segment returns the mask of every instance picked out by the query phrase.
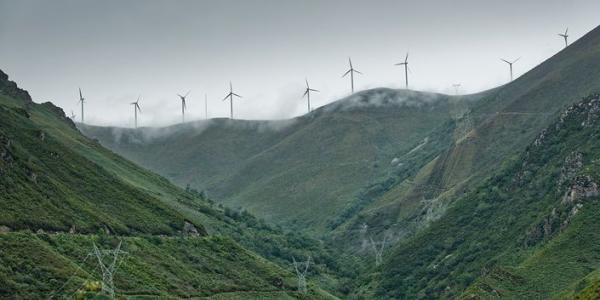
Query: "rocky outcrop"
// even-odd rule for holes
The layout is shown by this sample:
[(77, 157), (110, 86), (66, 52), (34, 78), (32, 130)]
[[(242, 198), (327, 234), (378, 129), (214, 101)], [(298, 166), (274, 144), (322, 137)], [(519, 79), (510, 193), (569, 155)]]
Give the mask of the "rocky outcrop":
[[(571, 184), (565, 193), (559, 205), (553, 208), (550, 214), (543, 218), (543, 220), (535, 225), (527, 231), (524, 242), (525, 246), (530, 246), (535, 244), (542, 240), (551, 238), (555, 234), (566, 229), (570, 224), (574, 218), (584, 206), (585, 199), (600, 196), (600, 190), (597, 183), (591, 177), (587, 176), (578, 176), (570, 180)], [(579, 155), (573, 155), (571, 162), (578, 160)], [(577, 165), (578, 163), (573, 164)]]
[(579, 202), (583, 199), (598, 196), (600, 195), (600, 191), (596, 182), (588, 175), (584, 176), (579, 176), (575, 178), (571, 187), (565, 194), (562, 200), (562, 204), (573, 204)]
[(589, 127), (593, 126), (600, 117), (600, 94), (594, 94), (586, 98), (582, 102), (573, 105), (566, 109), (561, 115), (559, 121), (556, 125), (556, 129), (560, 129), (567, 122), (572, 119), (582, 117), (580, 124), (583, 127)]
[(573, 152), (568, 155), (565, 159), (559, 175), (558, 184), (559, 187), (565, 183), (571, 181), (580, 170), (583, 166), (583, 154), (580, 152)]
[(200, 236), (200, 234), (198, 230), (193, 224), (186, 221), (184, 223), (183, 229), (183, 233), (185, 236), (189, 236), (196, 237)]
[(18, 87), (17, 84), (12, 81), (10, 81), (8, 75), (1, 70), (0, 71), (0, 93), (23, 101), (24, 107), (27, 108), (33, 103), (32, 99), (28, 92)]

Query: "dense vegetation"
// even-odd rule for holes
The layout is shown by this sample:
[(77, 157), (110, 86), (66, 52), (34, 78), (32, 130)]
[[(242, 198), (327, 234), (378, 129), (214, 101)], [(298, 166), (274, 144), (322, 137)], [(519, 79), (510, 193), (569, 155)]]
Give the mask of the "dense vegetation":
[[(480, 94), (461, 97), (384, 89), (363, 91), (297, 119), (277, 122), (216, 120), (184, 124), (167, 128), (119, 129), (77, 125), (93, 140), (81, 134), (61, 110), (50, 103), (34, 104), (28, 94), (0, 73), (0, 297), (38, 298), (42, 295), (93, 297), (97, 292), (98, 271), (88, 255), (93, 243), (111, 249), (121, 240), (128, 254), (116, 279), (120, 298), (188, 298), (239, 299), (334, 298), (324, 289), (343, 298), (408, 299), (462, 298), (595, 299), (600, 292), (600, 222), (596, 222), (600, 209), (600, 97), (592, 92), (600, 91), (600, 29), (596, 29), (512, 83)], [(293, 257), (301, 259), (312, 257), (309, 295), (299, 295), (290, 264)], [(384, 236), (387, 242), (383, 264), (373, 269), (369, 241), (381, 241)], [(175, 181), (180, 187), (103, 147), (100, 143), (140, 164)]]
[(359, 188), (379, 183), (381, 177), (388, 173), (390, 163), (398, 153), (405, 153), (421, 142), (438, 125), (449, 120), (450, 97), (445, 95), (386, 89), (375, 89), (361, 92), (319, 109), (305, 116), (285, 121), (252, 121), (219, 119), (182, 124), (164, 128), (144, 128), (137, 130), (78, 125), (84, 134), (99, 139), (101, 143), (118, 153), (172, 180), (182, 186), (189, 185), (232, 207), (243, 207), (258, 216), (288, 228), (307, 229), (316, 234), (324, 233), (345, 219), (337, 219), (340, 212), (354, 213), (352, 207), (362, 207)]
[[(278, 299), (285, 298), (335, 298), (319, 288), (315, 282), (331, 287), (336, 294), (340, 278), (336, 274), (353, 274), (344, 271), (343, 266), (323, 244), (298, 234), (291, 234), (270, 226), (246, 212), (224, 208), (192, 189), (185, 190), (172, 185), (166, 180), (127, 161), (82, 135), (60, 109), (49, 103), (34, 104), (26, 92), (20, 89), (0, 71), (0, 250), (0, 298), (34, 299), (53, 294), (54, 298), (84, 297), (86, 293), (96, 294), (100, 275), (97, 262), (88, 256), (94, 243), (105, 249), (112, 249), (120, 239), (128, 254), (115, 278), (118, 297), (183, 298), (193, 297)], [(292, 258), (305, 259), (310, 255), (315, 265), (311, 267), (309, 295), (299, 295), (291, 262)]]
[(543, 131), (522, 155), (505, 163), (502, 171), (488, 179), (474, 191), (456, 201), (444, 216), (414, 238), (397, 246), (389, 255), (380, 275), (381, 283), (375, 293), (382, 298), (453, 298), (462, 294), (467, 298), (487, 297), (547, 299), (573, 289), (582, 289), (586, 285), (577, 283), (600, 267), (599, 223), (595, 218), (600, 212), (598, 182), (600, 145), (597, 141), (600, 134), (600, 100), (597, 94), (566, 110), (560, 120)]

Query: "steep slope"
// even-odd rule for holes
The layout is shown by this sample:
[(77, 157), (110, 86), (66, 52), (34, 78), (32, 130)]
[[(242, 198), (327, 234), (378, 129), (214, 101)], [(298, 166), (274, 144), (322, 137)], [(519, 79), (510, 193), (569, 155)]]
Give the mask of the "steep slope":
[(264, 218), (285, 225), (312, 229), (316, 232), (323, 232), (339, 213), (354, 204), (357, 192), (364, 186), (387, 174), (392, 160), (397, 153), (405, 153), (422, 142), (432, 129), (450, 119), (450, 111), (455, 101), (449, 96), (400, 90), (376, 89), (358, 93), (299, 118), (282, 121), (267, 121), (215, 120), (178, 125), (166, 128), (145, 128), (136, 130), (117, 128), (107, 128), (79, 125), (81, 131), (124, 156), (165, 176), (184, 186), (188, 184), (200, 190), (204, 190), (220, 201), (235, 207), (243, 207)]
[(380, 282), (376, 289), (377, 298), (454, 298), (460, 295), (464, 299), (513, 298), (535, 299), (568, 298), (590, 285), (592, 289), (600, 268), (600, 246), (598, 242), (600, 226), (597, 216), (600, 212), (598, 183), (600, 176), (600, 142), (600, 96), (595, 94), (565, 110), (558, 120), (541, 133), (522, 155), (506, 163), (498, 174), (488, 179), (478, 188), (457, 200), (439, 220), (413, 238), (401, 243), (392, 250), (373, 282)]
[[(444, 125), (433, 131), (440, 133), (447, 132), (449, 127), (453, 129), (455, 136), (444, 151), (427, 153), (427, 145), (418, 151), (431, 158), (428, 164), (407, 176), (406, 172), (394, 173), (387, 181), (393, 180), (395, 184), (389, 185), (386, 191), (370, 198), (370, 205), (343, 227), (353, 229), (365, 224), (372, 229), (371, 234), (388, 234), (396, 240), (414, 233), (431, 221), (441, 216), (456, 198), (479, 184), (490, 174), (497, 170), (503, 160), (522, 151), (535, 137), (544, 128), (566, 107), (587, 94), (600, 89), (600, 28), (596, 28), (568, 47), (514, 81), (503, 86), (487, 92), (477, 102), (472, 102), (466, 113), (456, 120), (455, 125)], [(349, 239), (350, 232), (343, 232), (338, 235), (345, 239)]]
[[(95, 257), (89, 255), (94, 243), (102, 249), (114, 249), (120, 240), (127, 254), (114, 278), (118, 296), (130, 298), (186, 298), (193, 297), (277, 299), (310, 297), (335, 298), (312, 284), (308, 296), (298, 294), (295, 277), (287, 265), (292, 256), (301, 257), (311, 254), (315, 259), (314, 273), (323, 270), (324, 275), (336, 264), (319, 243), (299, 236), (293, 236), (268, 226), (248, 213), (217, 208), (203, 196), (192, 190), (184, 191), (158, 176), (136, 166), (82, 135), (60, 109), (50, 103), (34, 104), (26, 91), (19, 88), (0, 71), (0, 283), (0, 298), (33, 299), (45, 297), (68, 298), (77, 293), (97, 294), (97, 282), (101, 277)], [(240, 246), (238, 242), (272, 259), (275, 264)]]

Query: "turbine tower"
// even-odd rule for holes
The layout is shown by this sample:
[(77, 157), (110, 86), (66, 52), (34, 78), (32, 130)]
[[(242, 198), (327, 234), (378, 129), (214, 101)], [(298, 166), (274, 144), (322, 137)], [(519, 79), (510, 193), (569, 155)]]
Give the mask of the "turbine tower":
[(311, 89), (307, 80), (308, 79), (305, 79), (306, 83), (306, 89), (303, 95), (303, 97), (307, 97), (308, 112), (310, 113), (311, 112), (310, 99), (310, 92), (319, 92), (319, 91), (315, 89)]
[(177, 94), (181, 100), (182, 104), (182, 109), (181, 107), (182, 113), (182, 123), (185, 122), (185, 118), (186, 102), (186, 98), (189, 94), (192, 91), (188, 91), (183, 97), (181, 94)]
[(515, 60), (511, 62), (507, 60), (503, 59), (500, 59), (505, 62), (509, 65), (510, 71), (510, 81), (513, 81), (513, 64), (517, 62), (520, 58), (520, 57)]
[(402, 66), (403, 64), (405, 71), (405, 86), (407, 90), (408, 88), (408, 55), (409, 55), (407, 51), (404, 62), (398, 63), (394, 65), (398, 66)]
[(134, 123), (136, 129), (138, 126), (138, 110), (141, 114), (141, 110), (139, 105), (139, 101), (141, 96), (138, 96), (138, 98), (135, 102), (129, 103), (134, 106)]
[(79, 90), (79, 103), (81, 103), (81, 122), (83, 125), (84, 121), (84, 105), (85, 99), (82, 95), (82, 92), (80, 87)]
[(243, 97), (233, 92), (232, 84), (230, 81), (230, 91), (228, 95), (222, 100), (224, 101), (228, 99), (229, 97), (230, 103), (230, 118), (233, 119), (233, 97), (235, 96), (241, 98)]
[(568, 28), (567, 28), (564, 33), (563, 35), (563, 33), (559, 33), (558, 36), (560, 36), (564, 38), (565, 43), (565, 47), (569, 46), (568, 45)]
[(457, 83), (452, 85), (453, 86), (455, 90), (455, 94), (458, 95), (459, 93), (459, 89), (461, 86), (461, 84), (460, 83)]
[(351, 58), (349, 58), (349, 65), (350, 69), (345, 73), (341, 76), (344, 77), (348, 74), (350, 74), (351, 82), (351, 90), (353, 94), (354, 92), (354, 73), (362, 74), (361, 72), (353, 68)]
[(205, 94), (205, 119), (208, 120), (208, 109), (207, 98), (207, 94)]

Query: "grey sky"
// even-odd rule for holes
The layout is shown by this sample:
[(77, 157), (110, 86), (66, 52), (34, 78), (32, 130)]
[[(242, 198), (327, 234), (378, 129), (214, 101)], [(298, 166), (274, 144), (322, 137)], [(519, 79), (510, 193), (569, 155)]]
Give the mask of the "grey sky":
[(514, 67), (517, 76), (559, 51), (564, 45), (558, 34), (568, 26), (571, 42), (598, 25), (599, 0), (556, 1), (552, 0), (516, 1), (457, 0), (453, 1), (294, 1), (290, 0), (186, 1), (30, 1), (0, 0), (0, 68), (31, 93), (36, 101), (52, 101), (69, 112), (73, 110), (78, 114), (77, 89), (80, 85), (87, 99), (86, 118), (89, 123), (128, 126), (133, 125), (133, 110), (128, 104), (142, 94), (140, 125), (166, 125), (180, 121), (180, 104), (176, 94), (192, 90), (188, 101), (189, 119), (198, 119), (204, 116), (204, 94), (208, 93), (210, 117), (228, 116), (228, 104), (221, 101), (228, 91), (228, 83), (232, 81), (236, 92), (245, 97), (235, 103), (236, 117), (248, 119), (267, 119), (292, 117), (306, 112), (306, 103), (301, 97), (306, 76), (313, 87), (322, 91), (312, 96), (313, 106), (320, 106), (349, 94), (349, 79), (340, 77), (347, 70), (347, 57), (351, 56), (356, 68), (365, 74), (355, 77), (357, 89), (376, 87), (403, 87), (403, 70), (392, 65), (403, 59), (406, 51), (410, 51), (410, 85), (412, 89), (452, 93), (452, 83), (461, 82), (463, 92), (476, 92), (508, 81), (508, 67), (498, 59), (523, 57)]

